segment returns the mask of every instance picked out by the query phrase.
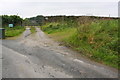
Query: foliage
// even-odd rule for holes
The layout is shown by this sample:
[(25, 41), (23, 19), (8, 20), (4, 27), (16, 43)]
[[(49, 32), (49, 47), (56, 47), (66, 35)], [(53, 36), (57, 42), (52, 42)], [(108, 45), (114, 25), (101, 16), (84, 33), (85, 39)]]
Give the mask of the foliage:
[(28, 20), (27, 18), (23, 20), (23, 25), (26, 26), (30, 26), (31, 24), (30, 20)]
[[(59, 41), (61, 41), (65, 43), (63, 44), (73, 48), (74, 49), (80, 52), (84, 55), (85, 55), (91, 59), (95, 59), (94, 60), (102, 63), (105, 64), (118, 68), (118, 63), (120, 63), (118, 57), (118, 24), (118, 20), (111, 19), (107, 20), (92, 19), (89, 17), (82, 17), (77, 19), (77, 24), (76, 21), (72, 23), (69, 22), (70, 20), (65, 21), (62, 25), (61, 22), (47, 24), (41, 27), (43, 31), (44, 31), (50, 35), (56, 37), (60, 36), (64, 36), (57, 39)], [(65, 35), (66, 35), (70, 35), (66, 37)], [(72, 29), (74, 30), (72, 33)], [(73, 29), (77, 28), (76, 29), (76, 30)], [(67, 29), (68, 31), (66, 31)], [(71, 31), (71, 35), (70, 33)], [(69, 31), (69, 34), (68, 33)]]
[(37, 15), (39, 16), (28, 18), (24, 19), (24, 25), (27, 26), (41, 26), (44, 22), (44, 17), (41, 15)]
[(76, 21), (74, 21), (70, 19), (71, 20), (67, 20), (58, 22), (46, 23), (45, 25), (41, 26), (41, 29), (46, 32), (48, 32), (48, 34), (60, 31), (63, 31), (65, 29), (72, 28), (76, 26), (75, 23), (76, 25)]
[(21, 26), (22, 25), (22, 21), (23, 19), (16, 15), (12, 15), (10, 16), (6, 15), (2, 15), (2, 21), (3, 27), (6, 26), (8, 26), (8, 24), (14, 24), (14, 26)]
[(92, 22), (91, 23), (87, 25), (87, 24), (82, 25), (82, 24), (78, 26), (77, 30), (77, 34), (68, 39), (68, 41), (69, 45), (73, 46), (73, 47), (79, 51), (80, 51), (85, 55), (100, 62), (102, 62), (106, 64), (108, 64), (114, 67), (117, 67), (118, 68), (119, 59), (118, 58), (118, 24), (117, 26), (118, 22), (117, 20), (106, 20), (102, 21)]

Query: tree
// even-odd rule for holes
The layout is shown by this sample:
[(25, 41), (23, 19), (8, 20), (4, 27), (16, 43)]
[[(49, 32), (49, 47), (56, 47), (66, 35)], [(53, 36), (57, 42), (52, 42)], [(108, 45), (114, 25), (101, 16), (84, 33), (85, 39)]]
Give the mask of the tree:
[(14, 26), (21, 26), (23, 19), (19, 17), (21, 16), (13, 15), (9, 16), (7, 15), (2, 15), (2, 25), (4, 26), (8, 26), (8, 24), (14, 24)]

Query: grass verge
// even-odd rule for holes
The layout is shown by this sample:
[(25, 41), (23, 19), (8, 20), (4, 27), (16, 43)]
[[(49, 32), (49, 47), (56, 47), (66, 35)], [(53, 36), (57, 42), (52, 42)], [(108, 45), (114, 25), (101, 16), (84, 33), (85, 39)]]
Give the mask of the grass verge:
[(31, 32), (31, 33), (35, 33), (36, 31), (34, 26), (30, 26)]
[(20, 26), (16, 26), (12, 28), (6, 27), (5, 28), (5, 36), (8, 37), (12, 37), (17, 36), (24, 32), (25, 28)]
[[(41, 27), (43, 31), (45, 31), (49, 36), (53, 38), (57, 41), (64, 43), (64, 45), (71, 47), (71, 48), (80, 52), (84, 55), (91, 59), (101, 63), (104, 64), (111, 66), (115, 68), (120, 69), (120, 67), (118, 65), (120, 62), (118, 56), (119, 56), (118, 51), (118, 20), (100, 20), (96, 22), (91, 22), (86, 24), (86, 23), (78, 25), (77, 26), (74, 24), (71, 26), (68, 24), (53, 23), (47, 24)], [(75, 25), (76, 27), (73, 26)]]

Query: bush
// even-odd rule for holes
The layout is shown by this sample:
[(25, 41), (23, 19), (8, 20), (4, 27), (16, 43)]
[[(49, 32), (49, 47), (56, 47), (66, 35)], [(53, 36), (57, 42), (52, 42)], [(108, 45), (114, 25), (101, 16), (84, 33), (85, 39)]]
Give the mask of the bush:
[[(117, 23), (118, 25), (118, 20), (106, 20), (102, 21), (102, 20), (95, 22), (91, 22), (89, 18), (88, 21), (87, 25), (86, 22), (86, 21), (77, 26), (77, 35), (75, 35), (72, 37), (68, 39), (68, 41), (69, 45), (73, 46), (79, 51), (80, 51), (89, 57), (101, 62), (111, 65), (118, 68), (118, 45), (119, 47), (118, 42), (118, 27)], [(84, 21), (83, 18), (82, 21)]]

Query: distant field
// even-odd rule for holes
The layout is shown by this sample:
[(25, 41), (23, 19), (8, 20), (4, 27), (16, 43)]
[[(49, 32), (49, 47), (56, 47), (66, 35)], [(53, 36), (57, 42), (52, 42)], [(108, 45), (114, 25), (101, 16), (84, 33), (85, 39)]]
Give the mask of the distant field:
[(97, 20), (93, 21), (83, 22), (79, 20), (78, 23), (70, 22), (58, 23), (60, 22), (54, 23), (48, 23), (40, 28), (44, 31), (51, 37), (55, 40), (60, 42), (64, 45), (68, 46), (75, 50), (76, 50), (89, 58), (96, 61), (113, 67), (118, 68), (120, 69), (118, 66), (118, 63), (120, 63), (118, 57), (118, 20), (114, 20), (110, 19), (112, 20)]
[(12, 37), (20, 35), (24, 30), (25, 32), (25, 28), (20, 26), (16, 26), (12, 28), (6, 27), (5, 28), (5, 36), (8, 37)]

